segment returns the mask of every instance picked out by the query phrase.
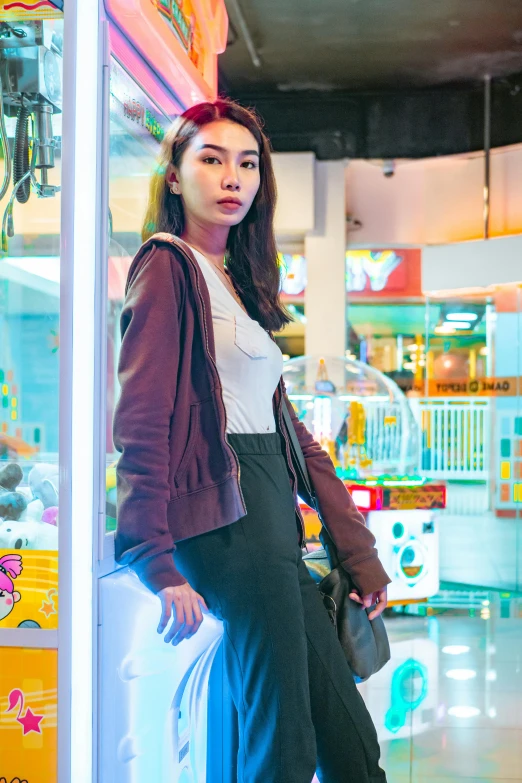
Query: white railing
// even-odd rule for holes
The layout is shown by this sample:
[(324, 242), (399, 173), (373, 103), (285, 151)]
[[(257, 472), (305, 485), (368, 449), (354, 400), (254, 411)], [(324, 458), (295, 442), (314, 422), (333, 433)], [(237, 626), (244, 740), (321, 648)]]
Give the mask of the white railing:
[(410, 405), (420, 429), (419, 460), (419, 468), (422, 475), (433, 479), (486, 481), (489, 479), (491, 410), (489, 400), (463, 397), (447, 398), (410, 398)]
[[(404, 473), (411, 472), (414, 467), (416, 455), (415, 444), (410, 441), (417, 436), (411, 425), (411, 418), (405, 415), (409, 411), (397, 403), (383, 402), (367, 402), (363, 400), (366, 418), (365, 430), (367, 455), (372, 461), (372, 470), (378, 473), (383, 472)], [(393, 420), (393, 424), (388, 423)]]

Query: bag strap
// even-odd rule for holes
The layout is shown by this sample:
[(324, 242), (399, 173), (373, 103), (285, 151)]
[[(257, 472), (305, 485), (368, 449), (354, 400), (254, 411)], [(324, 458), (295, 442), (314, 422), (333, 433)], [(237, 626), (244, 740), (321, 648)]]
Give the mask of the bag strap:
[(339, 566), (340, 562), (335, 545), (325, 526), (323, 521), (320, 516), (318, 505), (306, 464), (305, 458), (298, 440), (292, 420), (283, 394), (282, 406), (284, 422), (289, 436), (293, 466), (297, 474), (298, 482), (298, 489), (299, 493), (305, 502), (318, 513), (322, 526), (319, 538), (324, 548), (332, 570)]
[(290, 413), (288, 409), (284, 395), (283, 396), (282, 404), (283, 418), (289, 436), (293, 466), (297, 474), (299, 494), (303, 493), (303, 500), (317, 511), (317, 502), (314, 493), (303, 453), (297, 437)]

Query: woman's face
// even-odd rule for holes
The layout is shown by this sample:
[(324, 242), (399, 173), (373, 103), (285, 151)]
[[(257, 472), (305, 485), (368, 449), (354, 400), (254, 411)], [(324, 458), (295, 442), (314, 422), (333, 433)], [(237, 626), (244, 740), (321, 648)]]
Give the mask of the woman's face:
[(167, 175), (168, 184), (176, 186), (180, 195), (171, 198), (182, 197), (186, 221), (191, 219), (200, 225), (214, 225), (229, 227), (239, 224), (247, 214), (260, 186), (259, 149), (256, 139), (245, 127), (228, 120), (218, 120), (204, 126), (191, 141), (184, 153), (179, 169), (170, 168)]

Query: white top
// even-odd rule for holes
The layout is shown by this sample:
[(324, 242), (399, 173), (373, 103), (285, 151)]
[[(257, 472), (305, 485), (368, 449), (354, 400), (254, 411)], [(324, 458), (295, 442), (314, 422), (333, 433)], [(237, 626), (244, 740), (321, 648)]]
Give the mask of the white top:
[(223, 396), (227, 417), (227, 433), (243, 434), (276, 432), (272, 403), (273, 395), (283, 370), (283, 362), (281, 350), (259, 323), (248, 316), (229, 291), (210, 261), (196, 249), (191, 247), (209, 289), (211, 303), (217, 367), (223, 391)]

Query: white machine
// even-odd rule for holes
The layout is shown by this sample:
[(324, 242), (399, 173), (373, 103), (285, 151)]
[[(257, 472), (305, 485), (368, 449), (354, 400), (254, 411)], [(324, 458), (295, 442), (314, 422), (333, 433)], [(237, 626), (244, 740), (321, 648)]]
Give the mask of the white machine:
[(208, 686), (211, 668), (222, 637), (222, 623), (209, 614), (205, 615), (202, 626), (192, 638), (175, 647), (164, 642), (164, 637), (156, 632), (161, 610), (159, 600), (141, 584), (137, 576), (128, 569), (122, 569), (100, 579), (101, 629), (99, 650), (101, 679), (100, 750), (99, 783), (210, 783), (207, 773)]
[(376, 537), (380, 560), (392, 580), (388, 588), (388, 601), (418, 600), (435, 596), (439, 589), (439, 550), (438, 523), (432, 510), (384, 510), (382, 511), (370, 511), (367, 516), (367, 525)]

